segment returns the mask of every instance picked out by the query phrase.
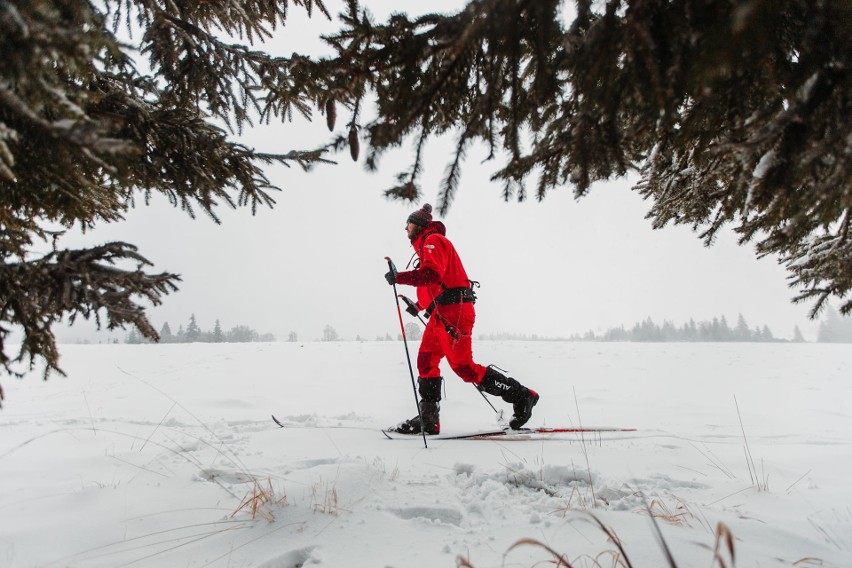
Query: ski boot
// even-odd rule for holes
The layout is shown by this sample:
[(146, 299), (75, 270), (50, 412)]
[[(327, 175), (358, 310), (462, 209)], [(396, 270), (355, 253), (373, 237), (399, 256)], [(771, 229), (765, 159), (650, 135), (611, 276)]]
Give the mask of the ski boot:
[(482, 380), (478, 386), (479, 390), (491, 395), (501, 397), (504, 401), (513, 405), (513, 416), (509, 423), (510, 428), (514, 430), (520, 429), (531, 417), (533, 408), (539, 400), (539, 395), (534, 391), (525, 387), (511, 377), (507, 377), (498, 371), (493, 366), (489, 366)]
[(404, 434), (419, 434), (424, 431), (429, 435), (435, 435), (440, 433), (439, 410), (439, 403), (441, 396), (442, 377), (435, 378), (418, 378), (419, 392), (421, 399), (419, 403), (420, 414), (395, 426), (388, 429), (388, 431)]

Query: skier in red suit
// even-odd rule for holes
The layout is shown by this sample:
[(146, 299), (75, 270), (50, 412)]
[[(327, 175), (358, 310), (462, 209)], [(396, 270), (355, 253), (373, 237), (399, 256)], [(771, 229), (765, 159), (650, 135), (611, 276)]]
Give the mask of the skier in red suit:
[(390, 429), (396, 432), (418, 434), (423, 431), (428, 434), (440, 433), (439, 410), (442, 379), (439, 368), (440, 361), (445, 358), (454, 372), (466, 382), (476, 385), (480, 391), (496, 396), (513, 405), (513, 416), (509, 424), (512, 429), (519, 429), (530, 419), (533, 408), (539, 400), (539, 395), (491, 366), (486, 367), (473, 362), (471, 338), (475, 317), (473, 289), (455, 247), (446, 237), (446, 228), (442, 222), (432, 220), (432, 205), (426, 204), (408, 217), (405, 230), (420, 261), (415, 270), (402, 272), (389, 271), (386, 275), (388, 283), (415, 286), (417, 295), (416, 310), (425, 310), (429, 320), (423, 335), (417, 357), (419, 402), (420, 414)]

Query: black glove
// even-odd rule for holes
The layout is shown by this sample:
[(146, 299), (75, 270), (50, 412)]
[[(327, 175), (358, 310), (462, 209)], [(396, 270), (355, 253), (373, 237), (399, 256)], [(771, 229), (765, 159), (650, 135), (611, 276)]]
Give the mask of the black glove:
[(396, 283), (397, 273), (396, 269), (394, 267), (393, 269), (388, 271), (385, 275), (385, 278), (390, 286)]
[(407, 306), (406, 312), (413, 316), (417, 317), (419, 312), (417, 304), (415, 302), (403, 295), (399, 295), (399, 298), (403, 300)]

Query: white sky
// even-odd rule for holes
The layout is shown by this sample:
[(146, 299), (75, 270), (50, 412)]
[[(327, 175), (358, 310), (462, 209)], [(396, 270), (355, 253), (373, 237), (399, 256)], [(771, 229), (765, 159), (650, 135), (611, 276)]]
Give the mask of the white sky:
[[(471, 278), (481, 281), (475, 333), (504, 332), (562, 336), (621, 325), (629, 326), (648, 317), (681, 325), (691, 317), (698, 321), (724, 315), (732, 327), (741, 312), (751, 327), (767, 324), (778, 337), (791, 337), (797, 324), (808, 339), (816, 338), (816, 324), (807, 320), (807, 306), (790, 304), (795, 291), (786, 287), (787, 272), (772, 259), (756, 260), (752, 246), (740, 247), (731, 231), (724, 232), (713, 247), (707, 249), (688, 227), (671, 227), (654, 232), (644, 216), (650, 206), (631, 191), (627, 179), (596, 185), (587, 197), (575, 202), (570, 187), (550, 194), (544, 202), (504, 203), (500, 185), (488, 181), (499, 162), (481, 163), (487, 154), (483, 147), (469, 151), (459, 193), (444, 221)], [(382, 196), (398, 172), (407, 169), (414, 152), (410, 146), (385, 156), (377, 173), (365, 172), (362, 159), (354, 164), (346, 151), (333, 157), (339, 165), (319, 166), (307, 175), (296, 166), (270, 168), (267, 176), (284, 191), (276, 193), (277, 207), (252, 215), (249, 209), (221, 211), (222, 226), (201, 215), (195, 222), (162, 199), (132, 211), (125, 222), (105, 225), (84, 235), (70, 233), (61, 244), (71, 247), (93, 245), (112, 240), (131, 241), (155, 265), (154, 270), (181, 273), (181, 289), (149, 314), (156, 328), (168, 321), (174, 332), (194, 314), (203, 329), (212, 329), (217, 318), (225, 329), (241, 324), (283, 339), (293, 330), (304, 340), (319, 338), (325, 325), (331, 324), (344, 339), (369, 338), (399, 333), (391, 288), (384, 282), (385, 256), (391, 256), (402, 270), (412, 253), (403, 229), (406, 216), (425, 202), (437, 205), (440, 184), (454, 144), (449, 137), (429, 144), (421, 183), (426, 196), (417, 204), (388, 201)], [(241, 141), (261, 151), (278, 152), (316, 147), (331, 139), (323, 116), (312, 123), (297, 122), (253, 129)], [(269, 49), (280, 53), (317, 51), (311, 25), (333, 30), (337, 24), (305, 22), (300, 9), (292, 9), (290, 24)], [(68, 340), (80, 335), (87, 326), (80, 326), (59, 336)], [(343, 128), (349, 116), (341, 107), (338, 114), (338, 131)], [(463, 5), (459, 2), (444, 2), (434, 8)], [(376, 16), (386, 13), (370, 2)], [(401, 287), (401, 292), (413, 297), (412, 288)], [(330, 3), (334, 14), (342, 8)]]

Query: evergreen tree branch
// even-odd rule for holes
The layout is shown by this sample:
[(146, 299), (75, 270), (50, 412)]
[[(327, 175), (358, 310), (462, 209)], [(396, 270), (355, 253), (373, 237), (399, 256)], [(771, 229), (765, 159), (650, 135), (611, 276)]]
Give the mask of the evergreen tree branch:
[[(474, 0), (458, 13), (412, 20), (396, 14), (384, 25), (359, 16), (354, 0), (343, 30), (329, 39), (339, 56), (323, 64), (341, 76), (333, 82), (346, 88), (344, 76), (360, 89), (374, 89), (379, 115), (368, 126), (371, 157), (413, 136), (413, 125), (428, 120), (432, 137), (451, 130), (466, 133), (462, 138), (485, 143), (493, 160), (497, 144), (507, 152), (492, 179), (502, 183), (504, 197), (525, 198), (524, 179), (537, 175), (537, 197), (542, 200), (548, 192), (568, 184), (580, 198), (597, 182), (639, 172), (635, 190), (651, 202), (649, 217), (657, 229), (670, 223), (690, 225), (709, 246), (723, 227), (732, 226), (744, 244), (754, 243), (757, 256), (774, 255), (789, 268), (804, 298), (844, 298), (852, 292), (844, 239), (834, 233), (852, 203), (852, 39), (852, 6), (847, 2), (796, 0), (737, 2), (726, 0), (611, 0), (601, 3), (579, 0), (575, 19), (563, 27), (560, 15), (564, 2), (529, 2), (522, 0)], [(437, 208), (445, 212), (456, 191), (445, 180)], [(386, 193), (417, 198), (420, 190), (404, 184)]]
[[(159, 336), (146, 317), (142, 300), (152, 305), (160, 305), (162, 296), (176, 290), (177, 275), (167, 273), (147, 274), (141, 268), (151, 264), (128, 243), (115, 242), (88, 249), (52, 252), (35, 260), (10, 262), (6, 257), (0, 267), (0, 362), (7, 373), (23, 376), (13, 367), (27, 359), (30, 371), (39, 357), (45, 361), (45, 379), (51, 371), (62, 372), (58, 365), (59, 355), (51, 328), (65, 316), (72, 323), (79, 315), (86, 319), (94, 318), (99, 328), (103, 326), (110, 330), (132, 324), (146, 337), (156, 340)], [(24, 338), (17, 356), (13, 358), (6, 354), (7, 341), (12, 331), (19, 327), (23, 332)], [(126, 269), (119, 266), (128, 263), (136, 264), (136, 269)]]
[[(266, 40), (287, 17), (288, 1), (162, 2), (158, 0), (107, 0), (100, 4), (55, 1), (37, 2), (0, 1), (0, 177), (0, 370), (20, 374), (14, 367), (28, 360), (30, 369), (42, 358), (47, 372), (60, 370), (52, 326), (63, 318), (92, 317), (110, 329), (130, 325), (150, 339), (158, 337), (145, 316), (146, 304), (157, 305), (162, 296), (176, 290), (176, 274), (147, 274), (142, 268), (149, 263), (128, 243), (111, 243), (83, 251), (63, 250), (57, 244), (59, 236), (41, 226), (92, 228), (99, 223), (121, 220), (128, 208), (158, 192), (193, 217), (199, 209), (218, 222), (218, 207), (272, 207), (274, 190), (263, 169), (270, 164), (297, 164), (306, 170), (318, 163), (332, 163), (324, 156), (327, 149), (259, 151), (234, 142), (216, 123), (238, 130), (258, 119), (289, 118), (295, 111), (309, 116), (313, 104), (328, 97), (327, 66), (298, 55), (283, 59), (227, 40), (223, 35), (236, 35), (252, 44)], [(23, 343), (17, 355), (7, 355), (9, 333), (23, 331)], [(33, 242), (54, 238), (54, 253), (38, 258)], [(321, 0), (294, 0), (309, 14), (315, 9), (330, 17)], [(153, 74), (143, 75), (133, 62), (140, 52), (149, 56)], [(120, 42), (115, 34), (124, 26), (130, 43)], [(126, 263), (136, 263), (135, 271), (123, 268)]]

